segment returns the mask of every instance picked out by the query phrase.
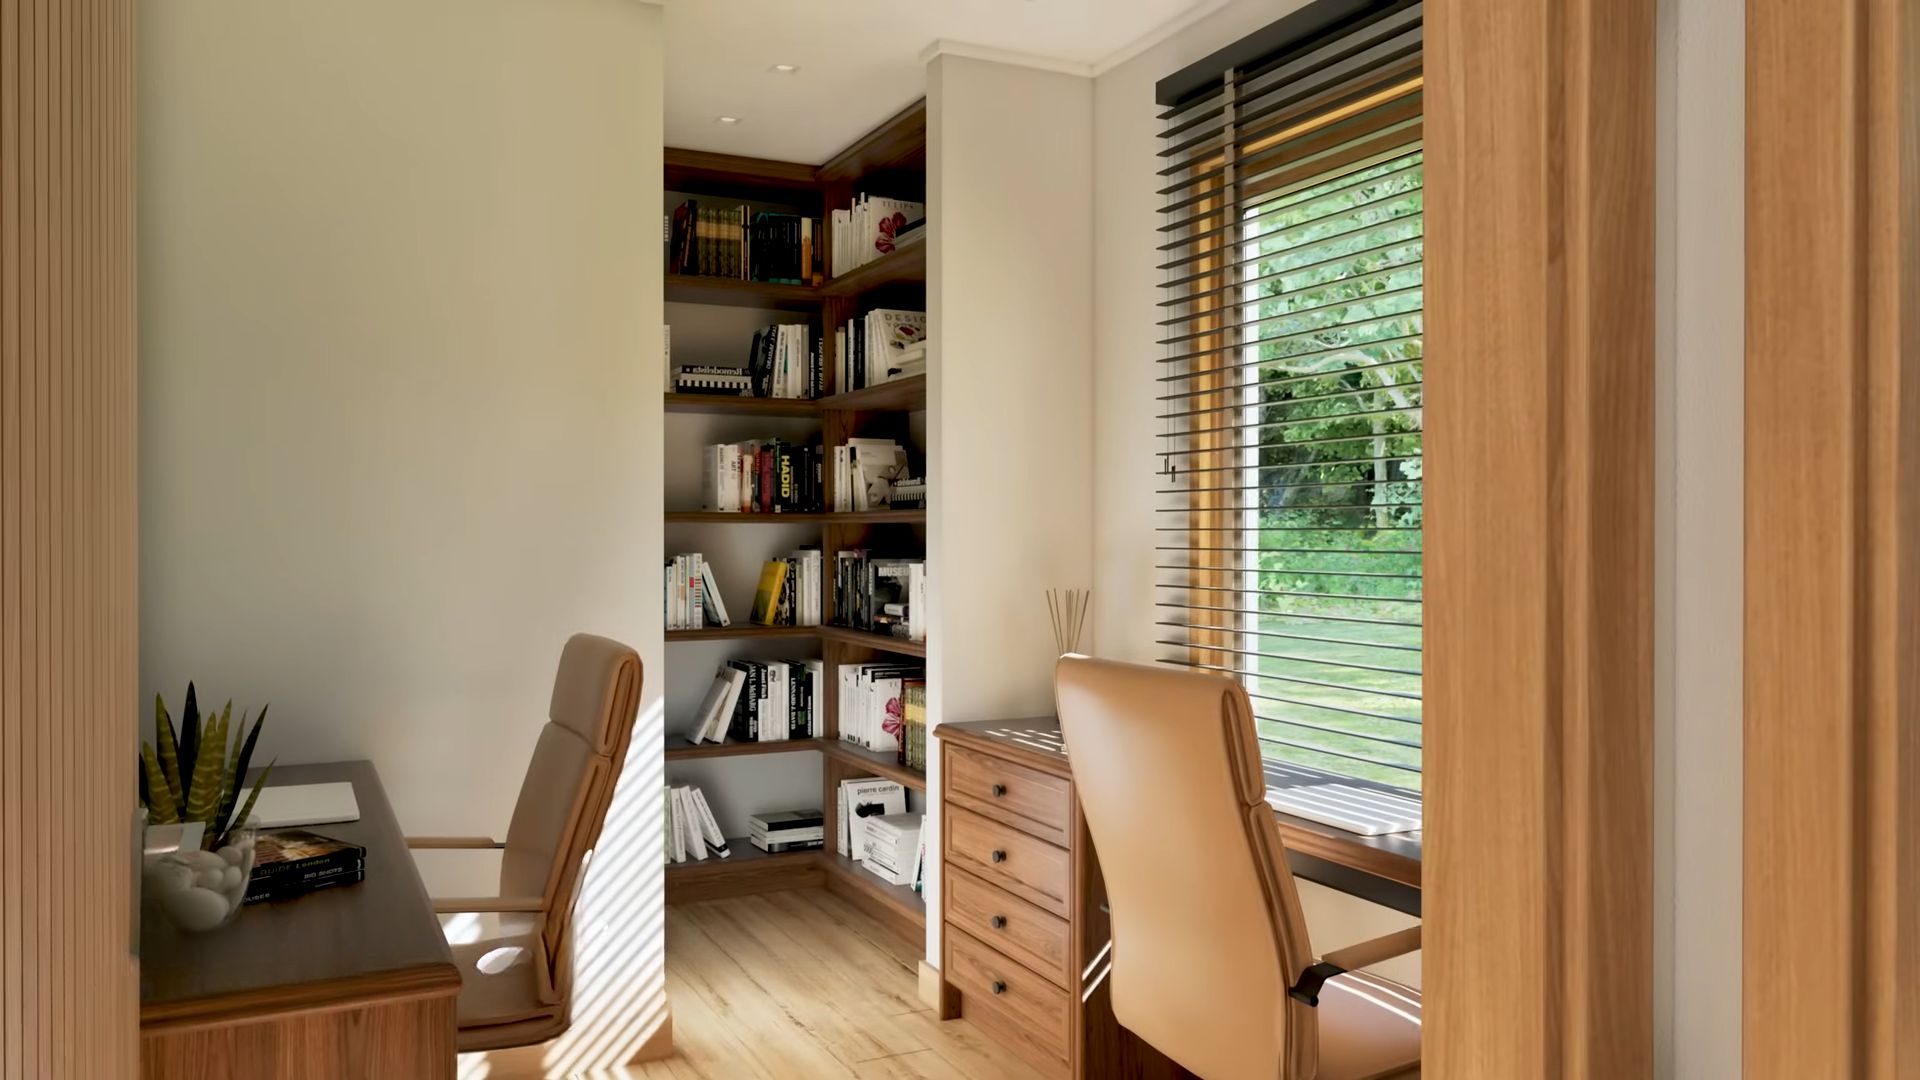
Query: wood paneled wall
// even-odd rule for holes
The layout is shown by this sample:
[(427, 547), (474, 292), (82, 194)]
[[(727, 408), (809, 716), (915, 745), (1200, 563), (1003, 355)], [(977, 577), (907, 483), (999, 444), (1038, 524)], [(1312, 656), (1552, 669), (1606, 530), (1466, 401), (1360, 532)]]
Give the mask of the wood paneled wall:
[(1597, 1080), (1653, 1075), (1653, 528), (1655, 36), (1654, 0), (1432, 0), (1427, 4), (1426, 597), (1425, 1077), (1546, 1077)]
[(1745, 754), (1743, 1053), (1745, 1075), (1756, 1080), (1825, 1076), (1880, 1080), (1920, 1075), (1920, 652), (1920, 211), (1920, 12), (1910, 0), (1748, 0), (1747, 11)]
[(130, 952), (136, 701), (136, 427), (132, 0), (0, 0), (0, 568), (0, 997), (0, 1078), (114, 1078), (133, 1074), (136, 1048), (136, 967)]

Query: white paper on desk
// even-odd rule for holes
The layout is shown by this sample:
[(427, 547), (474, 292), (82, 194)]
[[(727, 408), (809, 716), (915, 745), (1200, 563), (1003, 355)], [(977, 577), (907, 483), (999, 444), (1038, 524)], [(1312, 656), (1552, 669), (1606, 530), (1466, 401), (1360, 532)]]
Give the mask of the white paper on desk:
[(351, 781), (315, 784), (268, 786), (261, 790), (252, 814), (252, 822), (255, 828), (274, 828), (357, 821), (360, 815)]

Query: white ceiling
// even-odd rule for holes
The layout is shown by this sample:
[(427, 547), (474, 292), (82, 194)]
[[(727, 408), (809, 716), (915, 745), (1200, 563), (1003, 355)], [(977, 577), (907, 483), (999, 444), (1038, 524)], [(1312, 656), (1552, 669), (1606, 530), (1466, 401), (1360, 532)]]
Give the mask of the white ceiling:
[[(665, 133), (670, 146), (818, 164), (926, 92), (922, 52), (937, 41), (958, 43), (977, 55), (1004, 53), (1067, 70), (1087, 72), (1220, 5), (1220, 0), (666, 0)], [(796, 74), (773, 73), (775, 64), (797, 65)], [(737, 116), (738, 125), (719, 124), (716, 116)]]

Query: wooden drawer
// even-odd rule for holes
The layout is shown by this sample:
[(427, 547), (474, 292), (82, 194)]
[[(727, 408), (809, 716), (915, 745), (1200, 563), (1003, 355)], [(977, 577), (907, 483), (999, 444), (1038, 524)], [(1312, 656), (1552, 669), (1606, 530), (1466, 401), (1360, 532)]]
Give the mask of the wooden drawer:
[(1001, 823), (953, 805), (947, 809), (944, 827), (947, 866), (955, 866), (1065, 919), (1069, 913), (1070, 855), (1066, 850)]
[(1064, 989), (962, 932), (950, 931), (947, 940), (945, 978), (961, 991), (961, 1014), (972, 1022), (988, 1029), (1028, 1059), (1064, 1065), (1068, 1058), (1071, 999)]
[(1061, 845), (1068, 845), (1071, 816), (1071, 789), (1067, 778), (1047, 774), (961, 747), (949, 747), (944, 763), (947, 798)]
[(1070, 923), (983, 881), (953, 866), (942, 880), (948, 926), (958, 928), (1042, 974), (1063, 988), (1071, 986)]

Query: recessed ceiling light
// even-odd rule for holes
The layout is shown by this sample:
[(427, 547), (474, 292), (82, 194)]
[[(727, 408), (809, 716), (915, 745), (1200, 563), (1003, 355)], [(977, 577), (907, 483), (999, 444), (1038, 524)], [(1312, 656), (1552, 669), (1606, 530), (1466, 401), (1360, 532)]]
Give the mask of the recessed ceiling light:
[(799, 69), (796, 65), (781, 63), (772, 65), (770, 69), (773, 73), (788, 74), (797, 73)]
[(740, 118), (726, 115), (722, 115), (715, 118), (716, 122), (725, 125), (735, 125), (741, 123)]

